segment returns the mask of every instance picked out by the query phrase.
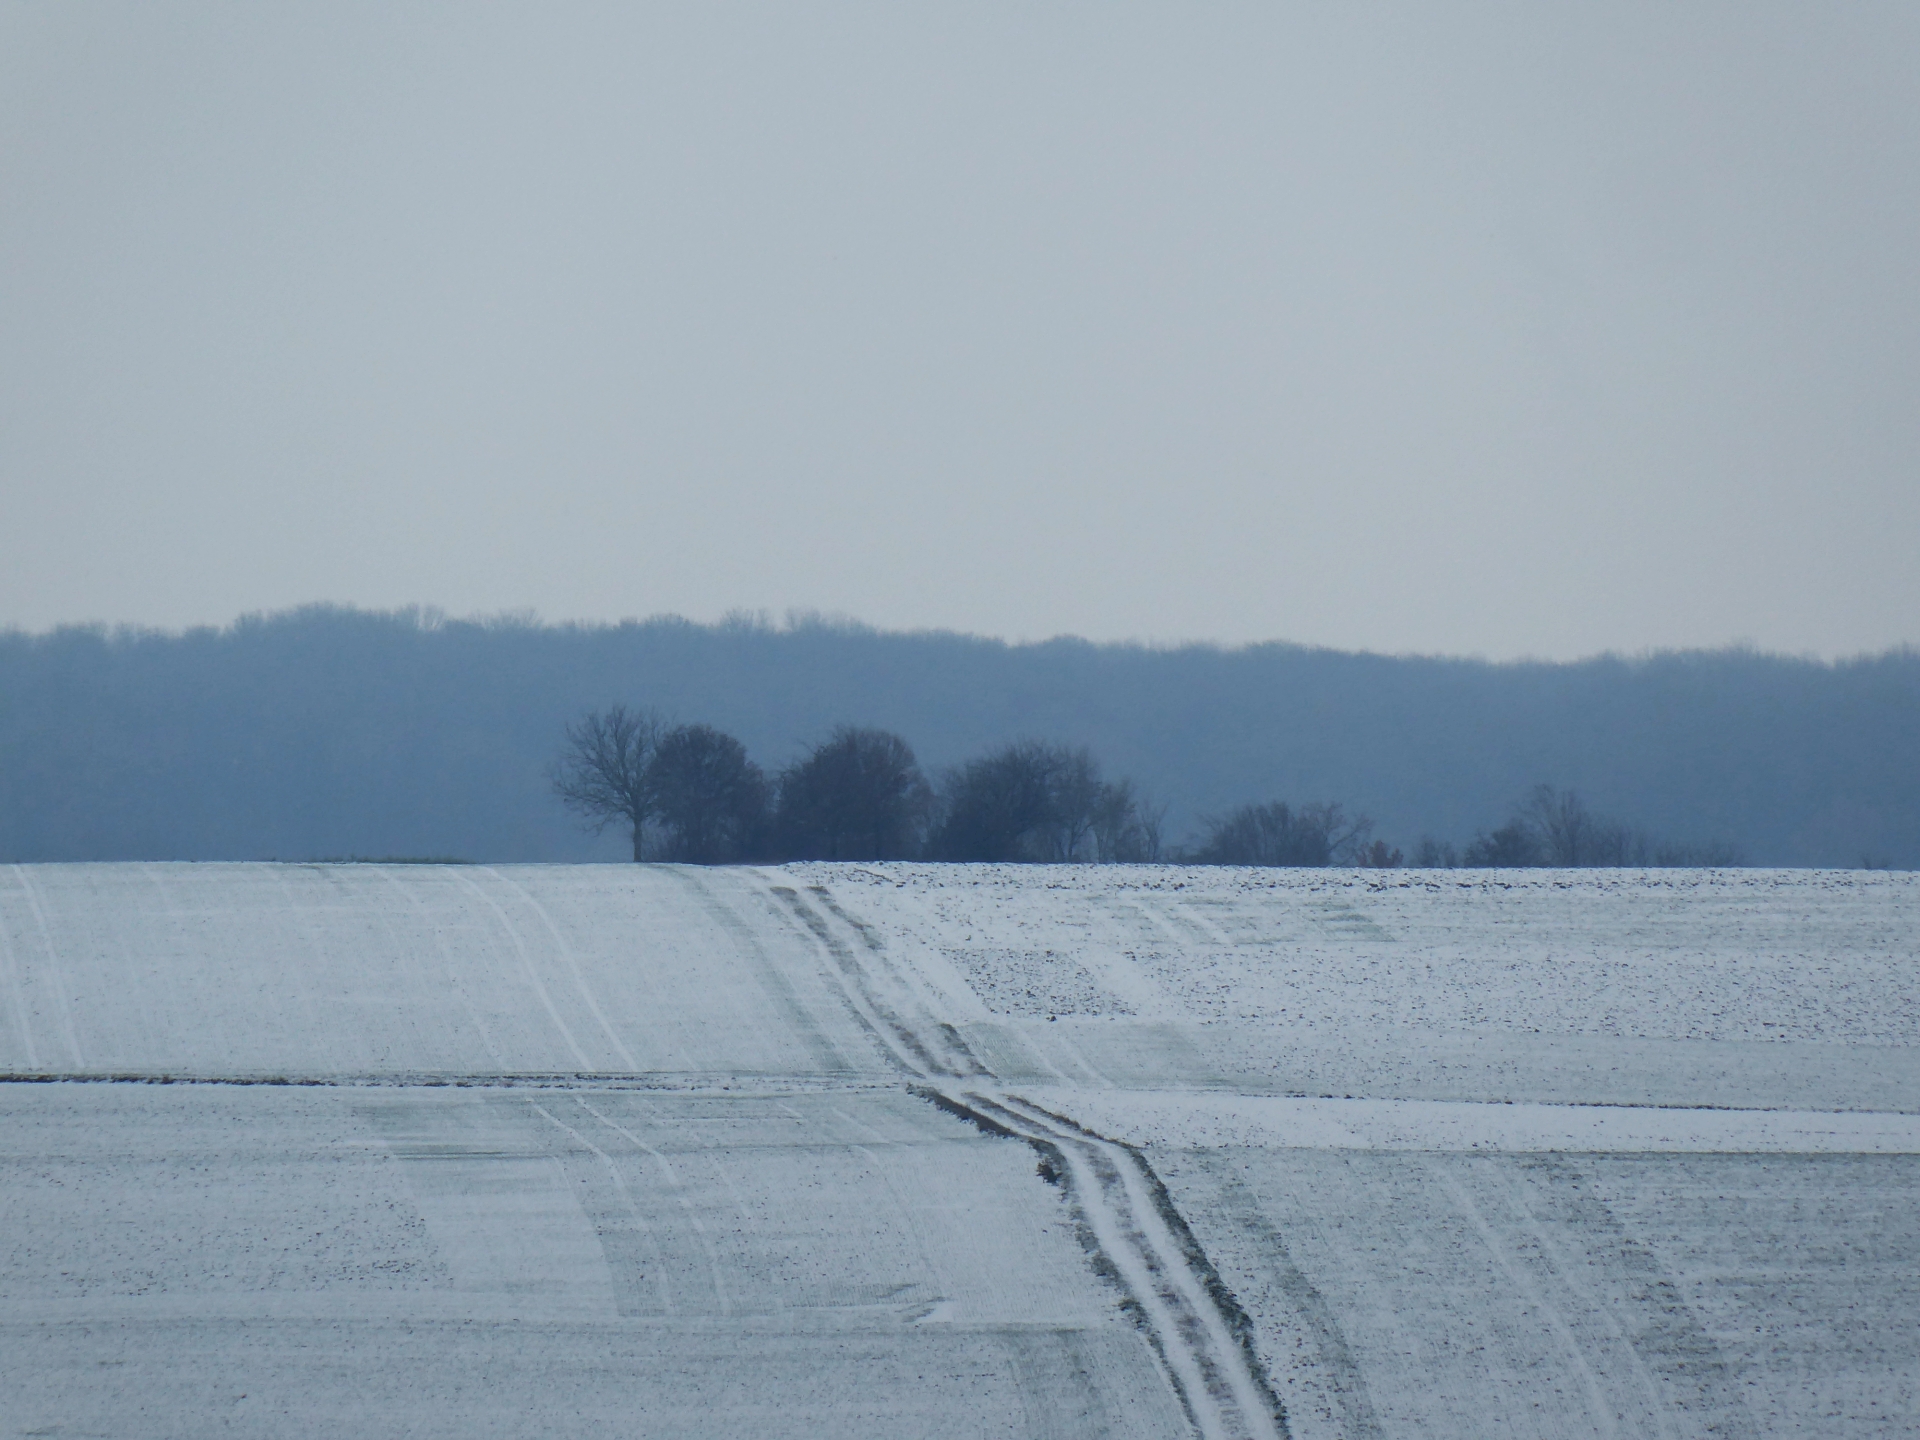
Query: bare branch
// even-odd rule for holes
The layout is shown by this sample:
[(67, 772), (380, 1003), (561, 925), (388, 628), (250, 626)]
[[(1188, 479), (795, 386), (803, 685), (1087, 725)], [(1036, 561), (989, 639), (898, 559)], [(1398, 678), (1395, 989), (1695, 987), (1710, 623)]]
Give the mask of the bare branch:
[(616, 705), (604, 712), (592, 711), (567, 727), (565, 746), (550, 770), (550, 784), (564, 804), (582, 817), (584, 826), (596, 834), (618, 822), (630, 829), (634, 861), (641, 860), (644, 831), (655, 805), (649, 771), (664, 725), (656, 712)]

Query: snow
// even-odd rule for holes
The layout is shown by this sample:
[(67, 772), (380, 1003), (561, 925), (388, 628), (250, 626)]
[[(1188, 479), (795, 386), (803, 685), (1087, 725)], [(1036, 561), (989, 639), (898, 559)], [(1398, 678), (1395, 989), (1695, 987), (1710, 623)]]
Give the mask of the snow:
[(1024, 1148), (990, 1138), (898, 1090), (692, 1093), (598, 1087), (1, 1086), (5, 1225), (0, 1228), (0, 1432), (181, 1434), (228, 1426), (243, 1433), (503, 1435), (648, 1433), (741, 1435), (1025, 1434), (1035, 1407), (1065, 1436), (1089, 1418), (1119, 1435), (1176, 1434), (1182, 1421), (1141, 1335), (1123, 1320)]
[(968, 979), (993, 1015), (1120, 1013), (1183, 1022), (1244, 1021), (1317, 1030), (1374, 1027), (1675, 1040), (1827, 1041), (1910, 1046), (1920, 1043), (1920, 952), (1912, 874), (1789, 871), (1389, 872), (1093, 867), (818, 867), (819, 878), (920, 956), (963, 956)]
[(1823, 872), (1290, 872), (1132, 867), (818, 866), (710, 871), (660, 867), (119, 865), (0, 867), (0, 1086), (0, 1433), (134, 1434), (1270, 1435), (1323, 1436), (1904, 1435), (1920, 1415), (1920, 885), (1912, 875)]
[(298, 1076), (569, 1073), (887, 1075), (877, 1053), (826, 987), (808, 938), (781, 926), (763, 889), (735, 894), (726, 876), (666, 867), (430, 867), (255, 865), (18, 866), (0, 870), (0, 960), (10, 965), (14, 1002), (0, 1036), (0, 1066), (17, 1071)]
[(1085, 1125), (1132, 1145), (1208, 1148), (1243, 1146), (1310, 1149), (1597, 1153), (1854, 1154), (1920, 1155), (1920, 1116), (1889, 1113), (1452, 1102), (1224, 1095), (1219, 1093), (1067, 1090), (1031, 1086), (1023, 1092), (1041, 1104), (1069, 1110)]

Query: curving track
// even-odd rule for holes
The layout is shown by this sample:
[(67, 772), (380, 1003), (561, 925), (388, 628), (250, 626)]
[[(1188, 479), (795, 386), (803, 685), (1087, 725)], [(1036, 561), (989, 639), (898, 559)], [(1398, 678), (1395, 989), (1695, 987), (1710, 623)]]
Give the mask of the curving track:
[(1002, 1087), (953, 1026), (920, 1012), (910, 985), (888, 956), (884, 937), (846, 912), (825, 886), (812, 885), (805, 895), (791, 885), (775, 884), (770, 891), (829, 954), (854, 1009), (902, 1072), (916, 1081), (915, 1092), (992, 1133), (1025, 1141), (1043, 1156), (1047, 1177), (1062, 1187), (1073, 1208), (1083, 1242), (1097, 1268), (1119, 1288), (1129, 1311), (1146, 1332), (1191, 1423), (1205, 1440), (1284, 1440), (1288, 1433), (1283, 1409), (1252, 1347), (1249, 1321), (1220, 1280), (1144, 1155)]

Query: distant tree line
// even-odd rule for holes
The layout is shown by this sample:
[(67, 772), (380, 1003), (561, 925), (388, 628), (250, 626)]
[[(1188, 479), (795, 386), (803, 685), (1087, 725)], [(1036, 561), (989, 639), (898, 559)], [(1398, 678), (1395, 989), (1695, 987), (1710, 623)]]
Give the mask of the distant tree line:
[(1027, 645), (948, 633), (889, 633), (799, 616), (780, 627), (661, 618), (611, 625), (543, 625), (528, 619), (309, 607), (178, 633), (75, 627), (34, 635), (0, 629), (0, 862), (295, 859), (347, 855), (458, 856), (489, 863), (627, 858), (629, 832), (589, 835), (553, 797), (547, 774), (565, 725), (612, 699), (638, 700), (734, 736), (772, 774), (847, 719), (907, 737), (930, 782), (1022, 735), (1087, 747), (1106, 772), (1165, 802), (1163, 850), (1205, 848), (1209, 825), (1249, 803), (1288, 802), (1288, 825), (1263, 827), (1265, 839), (1300, 838), (1302, 802), (1338, 801), (1414, 860), (1423, 833), (1454, 843), (1456, 858), (1540, 780), (1574, 788), (1593, 806), (1659, 838), (1736, 837), (1754, 864), (1920, 867), (1920, 649), (1827, 663), (1736, 649), (1536, 664), (1364, 655), (1275, 644), (1238, 647), (1090, 644), (1065, 637)]
[(1746, 863), (1740, 846), (1720, 841), (1686, 844), (1669, 841), (1590, 810), (1576, 792), (1539, 784), (1515, 806), (1509, 819), (1497, 828), (1476, 834), (1464, 849), (1424, 836), (1415, 850), (1413, 865), (1424, 868), (1491, 868), (1700, 867), (1737, 866)]
[[(905, 739), (882, 729), (842, 725), (771, 776), (751, 759), (741, 741), (707, 724), (670, 724), (655, 711), (617, 706), (587, 713), (569, 727), (549, 779), (557, 796), (596, 833), (616, 825), (628, 835), (633, 858), (704, 864), (799, 860), (931, 860), (1026, 863), (1151, 863), (1165, 860), (1217, 865), (1394, 868), (1407, 862), (1401, 851), (1374, 837), (1372, 822), (1337, 803), (1254, 802), (1203, 820), (1200, 837), (1169, 847), (1162, 833), (1167, 807), (1140, 793), (1130, 779), (1108, 780), (1088, 748), (1019, 739), (928, 780)], [(1424, 867), (1723, 865), (1741, 863), (1732, 846), (1669, 846), (1590, 812), (1576, 794), (1541, 785), (1522, 802), (1506, 824), (1475, 836), (1464, 850), (1424, 837), (1410, 863)]]
[(1022, 740), (955, 768), (937, 789), (924, 775), (908, 742), (881, 729), (841, 726), (771, 777), (750, 758), (739, 740), (705, 724), (667, 724), (656, 712), (617, 707), (589, 713), (568, 728), (562, 753), (550, 771), (554, 791), (595, 832), (617, 825), (629, 835), (633, 858), (711, 864), (758, 860), (882, 860), (916, 858), (1020, 862), (1108, 862), (1161, 860), (1163, 808), (1143, 799), (1128, 780), (1108, 782), (1087, 749)]

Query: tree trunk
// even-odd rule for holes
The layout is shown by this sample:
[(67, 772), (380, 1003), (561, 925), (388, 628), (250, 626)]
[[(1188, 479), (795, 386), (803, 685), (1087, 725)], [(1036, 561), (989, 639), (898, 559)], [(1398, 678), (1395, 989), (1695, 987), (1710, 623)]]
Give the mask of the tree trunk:
[(642, 863), (642, 846), (643, 826), (639, 821), (635, 821), (632, 826), (632, 840), (633, 862)]

